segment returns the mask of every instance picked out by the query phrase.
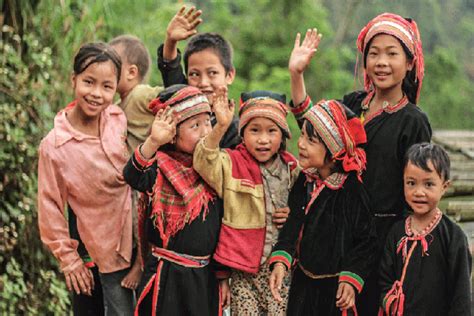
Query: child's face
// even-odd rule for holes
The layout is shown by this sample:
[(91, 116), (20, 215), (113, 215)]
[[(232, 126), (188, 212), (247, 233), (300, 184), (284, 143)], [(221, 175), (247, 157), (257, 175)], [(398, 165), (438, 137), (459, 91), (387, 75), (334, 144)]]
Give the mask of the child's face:
[(377, 89), (385, 93), (395, 90), (399, 90), (402, 91), (402, 83), (408, 70), (409, 71), (414, 67), (408, 59), (399, 41), (394, 36), (383, 34), (381, 34), (374, 37), (367, 52), (366, 61), (366, 70), (368, 75)]
[(313, 168), (317, 168), (321, 175), (325, 174), (325, 169), (330, 170), (330, 167), (325, 160), (327, 152), (326, 146), (324, 144), (321, 139), (316, 138), (308, 136), (306, 132), (306, 127), (307, 121), (305, 121), (301, 130), (301, 134), (298, 140), (299, 157), (299, 161), (300, 165), (303, 169)]
[(211, 132), (212, 128), (210, 120), (210, 113), (201, 113), (190, 118), (181, 123), (178, 128), (176, 139), (176, 144), (175, 146), (176, 150), (191, 154), (193, 153), (196, 145), (200, 139), (206, 136)]
[(81, 111), (83, 116), (90, 118), (98, 118), (102, 111), (113, 102), (113, 98), (116, 91), (117, 82), (116, 66), (109, 60), (104, 62), (96, 62), (87, 67), (82, 73), (72, 75), (72, 82), (77, 102), (78, 100), (77, 110)]
[(212, 105), (212, 95), (217, 87), (225, 86), (226, 87), (233, 82), (235, 75), (235, 70), (231, 70), (230, 72), (226, 73), (225, 69), (218, 56), (212, 49), (207, 49), (191, 54), (188, 58), (188, 67), (187, 76), (189, 85), (199, 88), (208, 98)]
[(409, 162), (405, 168), (404, 173), (404, 188), (405, 198), (415, 215), (421, 216), (426, 215), (437, 209), (438, 204), (449, 184), (449, 181), (445, 181), (435, 170), (431, 161), (429, 161), (427, 165), (431, 171), (429, 172)]
[(273, 160), (273, 158), (280, 148), (283, 135), (282, 131), (276, 123), (270, 119), (261, 117), (257, 117), (252, 119), (251, 119), (244, 129), (243, 134), (243, 143), (251, 155), (259, 162), (265, 165), (270, 164)]

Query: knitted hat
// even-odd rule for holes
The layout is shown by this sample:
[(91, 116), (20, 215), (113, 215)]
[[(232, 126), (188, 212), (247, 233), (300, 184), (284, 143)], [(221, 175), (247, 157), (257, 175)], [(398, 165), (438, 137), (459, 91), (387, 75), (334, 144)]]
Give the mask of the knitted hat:
[(286, 104), (286, 96), (284, 95), (262, 90), (255, 91), (241, 94), (239, 115), (240, 119), (239, 124), (239, 135), (251, 119), (258, 117), (268, 118), (273, 121), (282, 129), (283, 133), (288, 139), (291, 138), (291, 133), (286, 118), (288, 111)]
[(344, 171), (348, 172), (354, 169), (358, 174), (359, 178), (366, 165), (366, 155), (364, 150), (357, 146), (366, 142), (366, 134), (362, 124), (355, 114), (341, 103), (334, 100), (326, 101), (322, 100), (304, 114), (304, 118), (313, 126), (316, 132), (331, 153), (333, 158), (337, 160), (342, 160), (342, 164)]
[(177, 118), (177, 122), (178, 124), (196, 115), (203, 113), (211, 113), (211, 109), (207, 97), (198, 88), (181, 84), (173, 85), (165, 89), (158, 94), (157, 98), (153, 99), (149, 104), (149, 107), (155, 115), (160, 109), (164, 109), (168, 107), (172, 107), (174, 111), (174, 114)]
[[(416, 93), (416, 101), (418, 101), (424, 75), (424, 63), (421, 39), (416, 22), (411, 19), (406, 19), (398, 15), (390, 13), (383, 13), (373, 19), (362, 29), (357, 38), (357, 46), (360, 53), (364, 54), (367, 45), (376, 35), (383, 34), (391, 35), (400, 40), (413, 56), (415, 65), (416, 74), (415, 79), (418, 83), (418, 87)], [(364, 86), (366, 91), (372, 90), (373, 88), (372, 82), (364, 70)]]

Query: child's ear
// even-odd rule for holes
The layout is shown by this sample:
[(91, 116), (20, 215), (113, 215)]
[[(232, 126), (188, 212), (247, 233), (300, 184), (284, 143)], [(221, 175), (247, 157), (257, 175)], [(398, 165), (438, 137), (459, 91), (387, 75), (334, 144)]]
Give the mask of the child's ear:
[(227, 85), (231, 85), (233, 82), (235, 78), (235, 74), (236, 74), (235, 68), (232, 68), (226, 75), (226, 83)]
[(126, 76), (127, 80), (132, 80), (139, 77), (139, 73), (138, 68), (137, 66), (133, 64), (134, 65), (129, 65), (126, 69), (127, 73)]
[(71, 79), (71, 84), (73, 89), (75, 89), (76, 85), (76, 76), (73, 72), (71, 75), (70, 81)]
[(444, 181), (443, 186), (442, 184), (443, 192), (443, 196), (444, 194), (451, 184), (451, 180), (446, 180), (448, 181)]
[(414, 60), (410, 60), (412, 61), (407, 61), (407, 71), (409, 71), (413, 70), (415, 62)]

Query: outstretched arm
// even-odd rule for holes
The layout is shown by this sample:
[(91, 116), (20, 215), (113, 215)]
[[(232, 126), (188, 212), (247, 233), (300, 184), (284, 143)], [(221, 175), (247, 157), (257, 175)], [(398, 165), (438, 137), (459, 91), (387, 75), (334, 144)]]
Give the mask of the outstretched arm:
[(229, 127), (232, 122), (234, 111), (234, 103), (228, 101), (227, 94), (227, 87), (219, 87), (216, 91), (214, 98), (213, 108), (214, 112), (217, 122), (210, 134), (206, 137), (205, 142), (206, 147), (210, 149), (215, 149), (219, 147), (219, 143)]
[(186, 39), (197, 33), (197, 27), (203, 20), (199, 18), (203, 12), (200, 10), (196, 10), (195, 6), (191, 7), (186, 13), (186, 7), (184, 4), (172, 19), (168, 25), (167, 30), (163, 51), (163, 58), (168, 61), (176, 59), (177, 55), (177, 43), (182, 40)]
[(308, 29), (305, 35), (305, 37), (302, 43), (300, 43), (301, 36), (299, 32), (296, 37), (294, 46), (289, 61), (289, 68), (291, 83), (291, 93), (293, 104), (296, 106), (303, 102), (306, 97), (306, 91), (304, 81), (304, 73), (316, 51), (321, 39), (322, 35), (315, 29)]

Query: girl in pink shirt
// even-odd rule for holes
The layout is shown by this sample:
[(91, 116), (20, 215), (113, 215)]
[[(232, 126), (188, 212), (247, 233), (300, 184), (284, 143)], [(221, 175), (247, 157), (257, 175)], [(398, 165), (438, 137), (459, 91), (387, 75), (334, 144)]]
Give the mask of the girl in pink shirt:
[(65, 276), (67, 286), (77, 294), (91, 295), (94, 285), (93, 274), (77, 252), (78, 242), (70, 237), (67, 218), (65, 216), (65, 204), (70, 205), (77, 218), (77, 229), (87, 251), (98, 268), (102, 287), (106, 315), (129, 314), (133, 312), (133, 291), (121, 287), (120, 283), (129, 269), (132, 255), (132, 219), (130, 189), (123, 180), (121, 172), (127, 160), (127, 151), (125, 143), (126, 131), (126, 118), (121, 109), (112, 104), (117, 85), (120, 78), (121, 59), (111, 47), (103, 43), (90, 43), (82, 46), (74, 59), (74, 71), (72, 77), (75, 100), (55, 117), (54, 127), (42, 141), (39, 150), (38, 183), (38, 217), (41, 239), (47, 245), (59, 262), (60, 267)]

